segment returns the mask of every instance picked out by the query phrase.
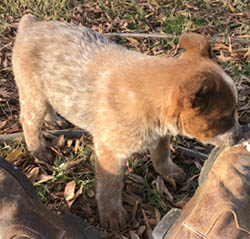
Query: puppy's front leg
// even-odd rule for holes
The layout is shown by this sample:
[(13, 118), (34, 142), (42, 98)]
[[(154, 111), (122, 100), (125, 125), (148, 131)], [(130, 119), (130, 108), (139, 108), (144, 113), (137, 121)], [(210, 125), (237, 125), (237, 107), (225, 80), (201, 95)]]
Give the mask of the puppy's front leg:
[(122, 204), (122, 196), (123, 180), (122, 173), (126, 162), (126, 158), (122, 157), (122, 154), (118, 154), (114, 155), (112, 151), (106, 148), (103, 144), (95, 143), (96, 153), (97, 157), (96, 162), (97, 184), (97, 198), (100, 220), (101, 224), (106, 227), (109, 227), (114, 230), (118, 230), (122, 228), (126, 225), (127, 218), (127, 214)]
[(171, 160), (170, 155), (170, 137), (171, 136), (167, 135), (165, 137), (161, 138), (158, 142), (151, 146), (149, 150), (150, 150), (151, 158), (155, 169), (161, 176), (167, 180), (168, 177), (172, 177), (178, 181), (182, 181), (185, 179), (185, 175), (184, 171)]

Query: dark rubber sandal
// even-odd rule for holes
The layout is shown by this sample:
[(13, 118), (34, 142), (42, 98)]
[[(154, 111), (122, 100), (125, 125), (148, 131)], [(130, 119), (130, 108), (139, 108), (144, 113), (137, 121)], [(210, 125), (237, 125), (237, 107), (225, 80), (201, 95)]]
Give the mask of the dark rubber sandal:
[(0, 168), (2, 168), (5, 170), (15, 178), (20, 184), (24, 190), (31, 198), (39, 200), (38, 199), (37, 194), (35, 189), (32, 184), (24, 174), (19, 171), (17, 167), (10, 163), (6, 160), (2, 158), (0, 158)]
[(83, 238), (83, 237), (80, 237), (80, 236), (84, 235), (84, 236), (84, 238), (89, 239), (101, 239), (100, 235), (98, 233), (94, 228), (94, 227), (90, 225), (85, 222), (80, 218), (74, 215), (71, 214), (67, 214), (63, 216), (63, 221), (65, 225), (70, 229), (68, 230), (75, 230), (79, 236), (79, 237), (79, 238)]
[[(61, 218), (63, 224), (66, 229), (65, 233), (66, 232), (68, 231), (70, 235), (71, 235), (73, 231), (74, 236), (72, 236), (66, 238), (73, 239), (101, 239), (100, 235), (98, 233), (93, 226), (91, 226), (86, 223), (80, 218), (71, 214), (69, 214), (62, 216), (62, 217), (58, 215), (53, 215), (56, 217)], [(27, 195), (32, 200), (37, 201), (36, 205), (40, 204), (42, 208), (43, 207), (38, 199), (36, 191), (32, 184), (29, 180), (23, 173), (18, 170), (19, 169), (4, 159), (0, 157), (0, 169), (2, 169), (8, 173), (9, 173), (11, 178), (12, 176), (18, 183)], [(53, 213), (44, 208), (44, 210), (47, 210), (49, 214), (53, 214)]]

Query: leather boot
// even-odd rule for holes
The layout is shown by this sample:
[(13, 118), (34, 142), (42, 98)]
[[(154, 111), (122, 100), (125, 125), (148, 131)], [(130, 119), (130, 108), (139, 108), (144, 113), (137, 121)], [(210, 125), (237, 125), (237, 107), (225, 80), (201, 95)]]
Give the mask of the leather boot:
[(72, 215), (60, 216), (51, 212), (40, 203), (38, 199), (34, 188), (30, 181), (15, 167), (13, 166), (5, 160), (0, 158), (0, 239), (72, 239), (100, 239), (100, 237), (96, 231), (81, 219)]
[(199, 186), (191, 200), (186, 205), (182, 211), (179, 209), (172, 209), (162, 220), (153, 233), (153, 238), (158, 239), (199, 239), (203, 238), (210, 239), (250, 239), (250, 139), (232, 147), (226, 147), (221, 149), (217, 148), (212, 151), (201, 172), (199, 180)]

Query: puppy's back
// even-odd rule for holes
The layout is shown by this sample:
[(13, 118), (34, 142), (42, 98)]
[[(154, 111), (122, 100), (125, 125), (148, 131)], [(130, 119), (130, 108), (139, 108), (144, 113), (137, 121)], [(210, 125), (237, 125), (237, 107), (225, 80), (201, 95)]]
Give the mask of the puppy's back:
[(31, 68), (33, 65), (33, 73), (39, 76), (40, 80), (51, 83), (51, 79), (64, 80), (68, 79), (69, 74), (72, 84), (72, 80), (77, 78), (77, 85), (84, 80), (83, 77), (86, 76), (86, 65), (97, 55), (104, 49), (115, 51), (122, 48), (110, 40), (106, 38), (101, 34), (93, 30), (86, 27), (79, 27), (75, 25), (58, 21), (42, 22), (32, 15), (28, 14), (28, 15), (23, 16), (19, 24), (18, 32), (13, 51), (13, 66), (14, 70), (24, 64), (23, 62), (27, 62)]

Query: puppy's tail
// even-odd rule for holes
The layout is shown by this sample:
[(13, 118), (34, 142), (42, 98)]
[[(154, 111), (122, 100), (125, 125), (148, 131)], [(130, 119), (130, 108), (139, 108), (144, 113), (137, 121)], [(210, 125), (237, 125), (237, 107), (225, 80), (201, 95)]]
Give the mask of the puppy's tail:
[(19, 32), (24, 30), (24, 29), (28, 28), (34, 24), (35, 23), (39, 21), (34, 15), (30, 14), (27, 14), (23, 16), (20, 21), (18, 26), (18, 30)]

